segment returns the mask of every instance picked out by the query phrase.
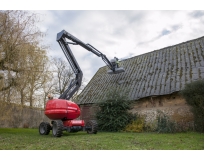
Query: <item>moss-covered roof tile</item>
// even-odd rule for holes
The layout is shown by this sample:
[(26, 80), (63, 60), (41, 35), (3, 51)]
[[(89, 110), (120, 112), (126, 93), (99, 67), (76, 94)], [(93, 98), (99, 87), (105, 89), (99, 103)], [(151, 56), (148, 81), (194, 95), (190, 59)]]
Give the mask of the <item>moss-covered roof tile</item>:
[(100, 68), (93, 77), (81, 93), (78, 98), (77, 103), (82, 104), (95, 103), (102, 99), (109, 89), (113, 88), (125, 90), (129, 92), (129, 97), (131, 100), (135, 100), (149, 96), (170, 94), (174, 92), (179, 91), (185, 86), (185, 84), (196, 80), (204, 78), (204, 36), (196, 39), (185, 42), (172, 46), (164, 48), (147, 53), (124, 60), (119, 63), (125, 69), (124, 73), (113, 75), (107, 74), (108, 67), (106, 66)]

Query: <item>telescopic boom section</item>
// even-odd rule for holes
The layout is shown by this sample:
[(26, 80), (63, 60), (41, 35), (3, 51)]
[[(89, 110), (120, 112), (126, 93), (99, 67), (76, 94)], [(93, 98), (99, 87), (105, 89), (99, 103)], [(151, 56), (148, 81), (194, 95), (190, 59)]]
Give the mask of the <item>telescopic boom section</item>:
[[(83, 74), (72, 52), (68, 44), (77, 45), (79, 45), (84, 48), (93, 53), (99, 57), (103, 58), (102, 59), (107, 65), (110, 69), (111, 70), (107, 72), (110, 74), (115, 74), (119, 73), (124, 72), (124, 70), (123, 68), (119, 68), (117, 64), (116, 66), (116, 59), (111, 62), (107, 59), (107, 57), (91, 45), (90, 44), (86, 44), (81, 41), (69, 33), (64, 30), (63, 30), (57, 34), (57, 40), (65, 55), (72, 69), (76, 76), (75, 79), (73, 79), (65, 92), (61, 95), (60, 95), (59, 99), (65, 99), (69, 100), (80, 87), (81, 86)], [(72, 41), (73, 42), (67, 42), (66, 39), (68, 39)]]

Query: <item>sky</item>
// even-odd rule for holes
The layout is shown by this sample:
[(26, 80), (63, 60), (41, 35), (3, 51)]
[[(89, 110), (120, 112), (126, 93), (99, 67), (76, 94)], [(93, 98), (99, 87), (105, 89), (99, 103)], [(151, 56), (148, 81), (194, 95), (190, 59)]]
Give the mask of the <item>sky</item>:
[[(38, 25), (41, 31), (46, 33), (45, 43), (50, 46), (48, 55), (54, 57), (60, 57), (66, 60), (62, 50), (56, 40), (56, 36), (60, 31), (65, 30), (85, 43), (89, 43), (104, 54), (110, 59), (117, 57), (122, 60), (156, 50), (190, 40), (204, 36), (204, 10), (35, 10), (41, 19), (41, 21)], [(102, 59), (91, 52), (90, 52), (78, 45), (70, 45), (72, 51), (83, 72), (84, 77), (88, 82), (93, 76), (99, 68), (106, 65)]]
[[(41, 21), (37, 24), (42, 32), (47, 33), (43, 43), (49, 46), (48, 56), (62, 58), (67, 61), (59, 45), (56, 40), (56, 35), (63, 30), (65, 30), (86, 44), (89, 43), (101, 52), (106, 55), (109, 60), (116, 57), (122, 60), (156, 50), (190, 40), (204, 36), (204, 10), (202, 0), (174, 0), (170, 1), (158, 0), (153, 1), (149, 0), (138, 1), (136, 0), (128, 0), (124, 1), (118, 0), (85, 0), (87, 1), (79, 0), (72, 1), (70, 0), (60, 0), (56, 1), (40, 0), (31, 1), (21, 0), (8, 0), (0, 4), (5, 9), (14, 9), (29, 10), (38, 14)], [(102, 59), (78, 45), (70, 45), (72, 51), (83, 73), (83, 75), (87, 84), (101, 66), (102, 67), (106, 65)]]

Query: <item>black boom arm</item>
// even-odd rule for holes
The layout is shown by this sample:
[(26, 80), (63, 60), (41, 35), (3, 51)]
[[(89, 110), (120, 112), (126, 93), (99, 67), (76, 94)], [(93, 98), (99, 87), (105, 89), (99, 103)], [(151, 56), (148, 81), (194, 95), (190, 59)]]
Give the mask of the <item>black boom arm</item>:
[[(72, 80), (69, 86), (65, 92), (61, 95), (60, 95), (59, 99), (65, 99), (69, 100), (78, 89), (80, 88), (82, 81), (83, 74), (72, 52), (68, 44), (77, 45), (79, 45), (91, 52), (98, 56), (99, 57), (103, 58), (102, 59), (107, 65), (110, 68), (111, 72), (116, 73), (124, 72), (124, 68), (122, 71), (118, 72), (115, 70), (117, 69), (115, 61), (114, 63), (109, 61), (106, 56), (99, 51), (91, 45), (90, 44), (86, 44), (81, 41), (69, 33), (64, 30), (63, 30), (57, 34), (57, 40), (65, 55), (72, 69), (76, 76), (75, 79)], [(68, 39), (72, 41), (73, 42), (67, 42), (66, 39)]]

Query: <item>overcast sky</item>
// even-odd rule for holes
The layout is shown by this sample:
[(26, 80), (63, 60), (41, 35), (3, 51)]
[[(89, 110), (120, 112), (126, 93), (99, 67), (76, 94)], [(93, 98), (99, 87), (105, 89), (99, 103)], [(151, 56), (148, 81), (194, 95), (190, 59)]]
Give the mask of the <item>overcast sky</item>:
[[(46, 0), (42, 1), (42, 0), (29, 1), (23, 0), (8, 0), (1, 4), (5, 9), (13, 9), (32, 10), (39, 14), (41, 21), (38, 25), (40, 27), (41, 31), (46, 33), (46, 35), (44, 43), (50, 46), (49, 51), (49, 56), (56, 57), (61, 57), (66, 60), (62, 50), (56, 40), (56, 36), (58, 32), (65, 30), (85, 43), (89, 43), (104, 54), (110, 59), (117, 57), (121, 60), (139, 55), (190, 40), (204, 36), (204, 12), (202, 0), (175, 0), (169, 1), (157, 0), (153, 1), (149, 0), (138, 1), (134, 0), (119, 1), (113, 0), (91, 0), (81, 1), (77, 0), (73, 1), (67, 0), (61, 0), (53, 2)], [(74, 46), (70, 45), (71, 49), (83, 72), (84, 77), (89, 81), (101, 66), (102, 68), (105, 64), (100, 57), (98, 57), (80, 46)], [(202, 10), (194, 10), (191, 8), (199, 8)], [(175, 10), (179, 8), (184, 10)]]
[[(125, 59), (176, 44), (204, 36), (204, 10), (175, 11), (162, 11), (158, 10), (152, 11), (123, 10), (119, 11), (115, 10), (104, 11), (74, 10), (71, 11), (67, 10), (46, 10), (40, 11), (36, 10), (35, 12), (39, 13), (42, 21), (39, 25), (40, 29), (47, 34), (45, 43), (50, 46), (49, 52), (49, 56), (66, 58), (65, 57), (59, 45), (56, 40), (56, 36), (58, 32), (65, 30), (85, 43), (88, 43), (92, 45), (104, 54), (110, 59), (116, 56), (121, 60)], [(105, 64), (100, 57), (97, 56), (78, 45), (71, 46), (71, 49), (77, 60), (83, 72), (85, 78), (89, 81), (100, 67), (105, 66)]]

